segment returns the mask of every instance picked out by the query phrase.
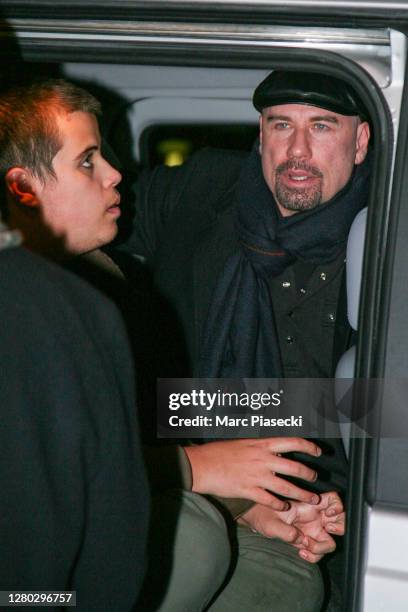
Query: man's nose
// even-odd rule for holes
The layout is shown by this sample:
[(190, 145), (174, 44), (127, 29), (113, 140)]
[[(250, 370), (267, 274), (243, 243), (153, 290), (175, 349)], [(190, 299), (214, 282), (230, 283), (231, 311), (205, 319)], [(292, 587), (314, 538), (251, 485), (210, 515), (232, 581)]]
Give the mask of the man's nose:
[(122, 179), (121, 173), (112, 166), (105, 160), (106, 166), (105, 175), (103, 183), (104, 183), (104, 187), (108, 188), (110, 187), (114, 187), (120, 183)]
[(311, 157), (311, 148), (309, 140), (309, 135), (307, 129), (296, 129), (293, 133), (290, 140), (288, 150), (288, 158), (305, 158), (307, 159)]

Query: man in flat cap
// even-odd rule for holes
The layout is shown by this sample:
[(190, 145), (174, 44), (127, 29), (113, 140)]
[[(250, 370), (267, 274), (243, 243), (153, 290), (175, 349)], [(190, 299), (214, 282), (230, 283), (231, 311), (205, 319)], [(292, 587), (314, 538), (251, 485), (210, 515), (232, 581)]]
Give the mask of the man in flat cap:
[[(161, 298), (159, 375), (168, 377), (197, 376), (209, 378), (255, 377), (266, 378), (323, 378), (332, 376), (339, 355), (347, 348), (350, 330), (338, 304), (343, 296), (342, 287), (346, 241), (353, 218), (366, 203), (369, 177), (368, 148), (370, 132), (365, 110), (355, 91), (342, 80), (315, 73), (274, 71), (257, 87), (252, 101), (260, 114), (260, 136), (249, 154), (217, 150), (202, 150), (179, 168), (158, 168), (137, 183), (134, 229), (125, 247), (128, 251), (145, 257), (152, 270), (155, 286)], [(276, 511), (248, 496), (240, 510), (237, 564), (209, 609), (216, 612), (257, 610), (292, 611), (302, 604), (302, 609), (320, 610), (320, 596), (309, 588), (314, 580), (303, 581), (298, 571), (291, 575), (293, 545), (300, 546), (290, 539)], [(193, 492), (246, 497), (238, 488), (248, 469), (243, 465), (237, 474), (228, 469), (240, 455), (238, 441), (184, 447), (193, 472)], [(320, 475), (327, 475), (313, 484), (324, 500), (333, 490), (344, 491), (346, 479), (346, 461), (340, 439), (329, 442), (330, 451), (311, 463)], [(305, 569), (334, 547), (332, 538), (300, 549)], [(342, 534), (342, 527), (333, 523), (326, 531)], [(164, 309), (164, 302), (170, 305), (171, 314)], [(288, 565), (279, 565), (284, 557)]]

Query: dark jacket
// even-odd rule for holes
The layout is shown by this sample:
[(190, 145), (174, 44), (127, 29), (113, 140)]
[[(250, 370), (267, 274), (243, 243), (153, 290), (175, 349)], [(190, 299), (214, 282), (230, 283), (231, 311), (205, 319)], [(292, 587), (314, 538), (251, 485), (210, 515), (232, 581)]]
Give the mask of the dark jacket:
[(0, 522), (0, 590), (77, 591), (77, 611), (130, 611), (134, 606), (144, 573), (148, 509), (148, 491), (139, 445), (131, 358), (122, 323), (113, 304), (81, 280), (21, 248), (14, 248), (0, 252), (0, 479), (1, 503)]
[[(163, 377), (192, 377), (198, 361), (201, 339), (214, 287), (227, 259), (239, 247), (235, 223), (236, 194), (237, 180), (248, 154), (240, 152), (204, 150), (195, 155), (183, 166), (176, 168), (159, 167), (140, 177), (135, 189), (135, 215), (132, 233), (123, 248), (128, 252), (144, 257), (151, 271), (159, 302), (155, 323), (158, 360), (156, 372)], [(332, 376), (338, 359), (348, 346), (351, 334), (346, 317), (346, 298), (344, 284), (344, 255), (328, 266), (317, 266), (309, 280), (307, 295), (292, 306), (285, 292), (278, 294), (286, 275), (294, 282), (296, 275), (296, 263), (279, 278), (271, 280), (271, 289), (285, 374), (294, 377), (321, 377)], [(323, 444), (326, 452), (315, 466), (322, 476), (315, 487), (319, 490), (344, 490), (346, 483), (346, 461), (341, 440), (333, 439), (328, 446)], [(295, 331), (300, 336), (298, 344), (286, 343), (286, 338), (292, 338)], [(303, 349), (293, 353), (294, 347), (303, 343)]]
[[(235, 226), (236, 186), (238, 177), (247, 153), (212, 150), (203, 150), (191, 158), (185, 165), (175, 169), (158, 167), (151, 173), (141, 177), (136, 186), (135, 199), (135, 215), (132, 234), (123, 247), (129, 252), (144, 256), (151, 268), (155, 287), (160, 299), (158, 349), (162, 356), (158, 372), (164, 376), (192, 376), (198, 360), (202, 334), (215, 285), (228, 257), (238, 249), (238, 239)], [(310, 284), (312, 289), (296, 307), (297, 319), (285, 319), (288, 329), (296, 327), (301, 331), (314, 324), (309, 335), (313, 340), (312, 355), (302, 370), (287, 372), (291, 376), (330, 376), (339, 357), (348, 345), (350, 334), (345, 315), (345, 290), (338, 292), (342, 282), (343, 256), (339, 261), (327, 266), (317, 266)], [(330, 348), (330, 357), (323, 358), (330, 363), (312, 365), (319, 360), (320, 345), (327, 351), (327, 332), (336, 325), (335, 343)], [(336, 286), (328, 297), (321, 301), (319, 280), (322, 274), (327, 279), (326, 286), (335, 281)], [(282, 322), (285, 314), (281, 295), (276, 309)], [(282, 282), (286, 273), (272, 283), (272, 297), (277, 296), (277, 284)], [(293, 277), (293, 273), (289, 270), (288, 275)]]

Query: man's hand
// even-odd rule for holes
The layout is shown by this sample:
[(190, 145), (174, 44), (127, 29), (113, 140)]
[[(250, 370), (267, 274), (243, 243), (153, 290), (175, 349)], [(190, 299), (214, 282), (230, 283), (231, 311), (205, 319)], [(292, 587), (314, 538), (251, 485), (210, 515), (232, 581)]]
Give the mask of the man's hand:
[(342, 503), (336, 492), (322, 493), (320, 503), (316, 505), (311, 505), (306, 503), (292, 502), (290, 508), (285, 511), (277, 511), (270, 508), (256, 504), (240, 518), (239, 522), (268, 537), (278, 538), (291, 544), (299, 549), (299, 555), (304, 559), (312, 563), (316, 563), (326, 554), (335, 551), (336, 544), (330, 533), (337, 535), (344, 535), (345, 527), (345, 516)]
[(183, 447), (191, 463), (193, 478), (193, 491), (200, 493), (217, 495), (223, 497), (236, 497), (250, 500), (277, 510), (285, 510), (289, 505), (275, 497), (273, 493), (312, 504), (318, 504), (320, 500), (319, 496), (303, 489), (279, 477), (279, 474), (292, 476), (313, 482), (317, 477), (316, 472), (300, 463), (280, 456), (281, 453), (296, 451), (317, 457), (321, 454), (320, 448), (311, 441), (300, 438), (287, 438), (247, 439), (213, 442), (195, 446)]

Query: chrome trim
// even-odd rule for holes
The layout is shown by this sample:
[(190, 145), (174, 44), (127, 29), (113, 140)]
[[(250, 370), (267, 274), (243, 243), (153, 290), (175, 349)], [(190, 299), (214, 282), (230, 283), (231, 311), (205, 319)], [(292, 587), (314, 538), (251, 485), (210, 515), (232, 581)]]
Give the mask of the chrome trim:
[[(333, 13), (341, 9), (368, 10), (366, 9), (391, 11), (392, 10), (408, 10), (408, 1), (366, 0), (283, 0), (148, 0), (149, 7), (153, 9), (167, 8), (167, 10), (178, 9), (203, 10), (215, 7), (219, 10), (227, 9), (229, 10), (246, 8), (250, 10), (259, 9), (303, 9), (307, 8), (309, 12), (323, 9), (325, 13)], [(138, 5), (145, 6), (147, 2), (136, 2), (132, 3), (136, 7)]]
[(168, 45), (174, 48), (180, 45), (192, 45), (205, 44), (214, 46), (223, 44), (236, 47), (284, 47), (325, 50), (340, 54), (358, 63), (373, 76), (381, 87), (386, 87), (391, 79), (391, 56), (389, 31), (385, 29), (357, 29), (281, 26), (176, 22), (141, 22), (82, 20), (51, 20), (16, 19), (8, 21), (8, 25), (12, 30), (2, 32), (0, 27), (0, 36), (13, 36), (24, 44), (52, 41), (53, 45), (69, 42), (84, 43), (118, 44), (133, 46), (149, 43), (153, 49), (155, 44)]
[(143, 22), (80, 20), (82, 21), (61, 20), (9, 19), (8, 23), (19, 37), (28, 34), (41, 33), (45, 36), (49, 33), (88, 35), (120, 36), (121, 38), (126, 36), (199, 37), (203, 39), (212, 38), (220, 39), (245, 41), (249, 40), (266, 42), (270, 41), (295, 43), (304, 42), (320, 44), (346, 44), (389, 45), (389, 35), (387, 29), (359, 29), (304, 27), (207, 23)]

